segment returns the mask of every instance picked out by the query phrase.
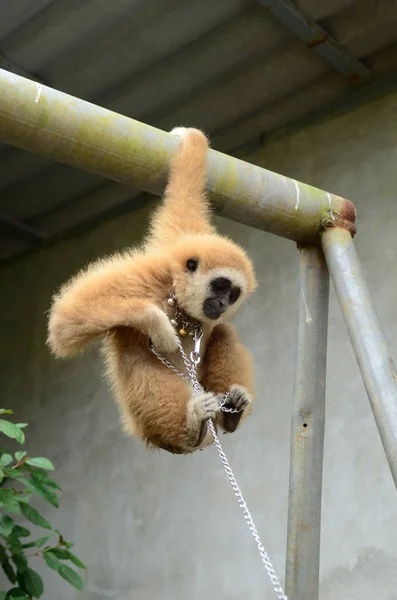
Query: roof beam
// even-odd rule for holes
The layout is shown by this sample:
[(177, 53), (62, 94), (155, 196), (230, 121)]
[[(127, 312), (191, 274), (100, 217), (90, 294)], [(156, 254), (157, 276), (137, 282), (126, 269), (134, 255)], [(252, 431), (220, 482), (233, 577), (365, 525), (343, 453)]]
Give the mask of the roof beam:
[(308, 48), (311, 49), (324, 59), (332, 68), (344, 76), (353, 84), (364, 84), (370, 82), (375, 78), (375, 74), (370, 70), (357, 58), (349, 52), (334, 38), (314, 20), (303, 12), (293, 3), (289, 0), (258, 0), (258, 2), (270, 11), (272, 15), (286, 27), (296, 36), (303, 41)]
[(17, 64), (10, 60), (0, 53), (0, 68), (22, 76), (38, 82), (43, 82), (43, 80)]
[(27, 235), (37, 241), (41, 241), (47, 238), (45, 233), (31, 226), (26, 223), (7, 214), (0, 211), (0, 222), (11, 228), (19, 231)]
[[(303, 114), (286, 122), (281, 126), (263, 131), (259, 125), (255, 134), (252, 134), (243, 141), (237, 145), (229, 146), (227, 150), (235, 156), (242, 157), (247, 157), (258, 150), (265, 143), (275, 136), (285, 135), (297, 130), (314, 125), (327, 119), (335, 118), (358, 108), (362, 106), (397, 90), (397, 71), (388, 75), (367, 86), (355, 89), (351, 89), (333, 100), (327, 101), (320, 103), (318, 107), (307, 111)], [(223, 131), (221, 131), (211, 136), (215, 141), (222, 140)], [(263, 111), (270, 115), (271, 108), (266, 107)], [(309, 86), (301, 91), (308, 94)], [(319, 80), (316, 85), (320, 86), (324, 84)], [(241, 125), (244, 129), (244, 120)]]

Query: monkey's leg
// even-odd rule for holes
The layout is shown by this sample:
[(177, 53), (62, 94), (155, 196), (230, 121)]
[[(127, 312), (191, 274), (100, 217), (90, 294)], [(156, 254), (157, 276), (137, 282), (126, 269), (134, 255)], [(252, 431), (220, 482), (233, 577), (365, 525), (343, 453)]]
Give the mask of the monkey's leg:
[(112, 343), (113, 363), (115, 367), (109, 374), (112, 379), (118, 382), (119, 393), (116, 398), (122, 412), (125, 429), (129, 433), (134, 434), (156, 446), (177, 453), (188, 453), (211, 443), (212, 437), (208, 427), (208, 419), (216, 419), (219, 412), (218, 398), (214, 394), (204, 393), (198, 396), (193, 394), (191, 386), (187, 382), (165, 366), (143, 346), (135, 348), (133, 355), (133, 364), (125, 358), (125, 353), (128, 348), (128, 330), (114, 332)]
[(218, 423), (228, 432), (235, 431), (242, 419), (247, 417), (251, 411), (253, 383), (253, 369), (251, 355), (240, 342), (234, 328), (230, 325), (222, 324), (215, 327), (208, 343), (204, 359), (202, 380), (205, 388), (219, 394), (230, 393), (225, 408), (239, 409), (238, 413), (221, 412), (218, 417)]

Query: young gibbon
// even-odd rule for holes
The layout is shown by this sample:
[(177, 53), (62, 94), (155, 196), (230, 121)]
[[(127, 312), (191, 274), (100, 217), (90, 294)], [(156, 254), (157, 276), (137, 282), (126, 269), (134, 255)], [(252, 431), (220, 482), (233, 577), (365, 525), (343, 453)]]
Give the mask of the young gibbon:
[[(208, 422), (210, 418), (226, 432), (233, 432), (251, 410), (253, 381), (251, 356), (241, 344), (233, 327), (223, 322), (234, 313), (256, 286), (253, 266), (243, 250), (230, 240), (218, 234), (211, 223), (209, 206), (205, 192), (208, 140), (200, 130), (177, 128), (170, 132), (180, 138), (180, 146), (172, 160), (169, 178), (162, 204), (152, 218), (148, 236), (141, 247), (97, 261), (68, 281), (54, 297), (50, 311), (48, 331), (48, 345), (56, 357), (69, 357), (81, 351), (95, 338), (100, 338), (107, 373), (125, 431), (145, 441), (150, 445), (177, 454), (186, 454), (212, 444), (212, 437)], [(200, 395), (194, 394), (190, 384), (162, 363), (152, 351), (151, 345), (180, 371), (185, 371), (178, 345), (178, 335), (186, 352), (190, 354), (193, 342), (183, 327), (185, 323), (200, 326), (203, 333), (198, 378), (205, 392)], [(229, 391), (226, 407), (238, 409), (238, 413), (222, 412), (218, 400)]]

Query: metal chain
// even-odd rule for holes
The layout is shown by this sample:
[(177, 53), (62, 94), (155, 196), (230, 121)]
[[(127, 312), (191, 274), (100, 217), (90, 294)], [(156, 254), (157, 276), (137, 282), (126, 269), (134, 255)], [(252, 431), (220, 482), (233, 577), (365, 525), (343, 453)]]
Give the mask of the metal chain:
[[(288, 600), (281, 585), (278, 577), (271, 561), (262, 543), (253, 519), (221, 444), (219, 439), (212, 419), (208, 419), (209, 425), (219, 456), (227, 477), (230, 483), (246, 522), (257, 545), (258, 550), (275, 592), (277, 595), (278, 600)], [(190, 361), (183, 347), (181, 340), (178, 337), (178, 346), (186, 369), (189, 377), (174, 367), (174, 365), (164, 357), (150, 343), (150, 347), (155, 356), (167, 367), (191, 384), (195, 393), (199, 395), (204, 391), (198, 380), (197, 371), (197, 365), (200, 361), (199, 344), (195, 346), (196, 358)], [(230, 393), (228, 391), (219, 402), (220, 409), (224, 412), (237, 413), (241, 411), (234, 409), (230, 409), (224, 406)], [(196, 333), (199, 332), (201, 341), (202, 334), (197, 327)]]
[(253, 519), (247, 505), (221, 444), (217, 435), (213, 421), (209, 418), (209, 424), (219, 456), (224, 468), (227, 477), (236, 496), (237, 500), (246, 522), (257, 545), (260, 556), (273, 586), (274, 591), (277, 595), (278, 600), (288, 600), (281, 585), (272, 563), (262, 543)]
[[(189, 359), (183, 347), (181, 340), (178, 337), (178, 346), (189, 377), (177, 369), (174, 365), (158, 352), (152, 344), (150, 344), (150, 348), (154, 355), (168, 368), (191, 384), (196, 394), (200, 394), (205, 391), (198, 381), (197, 368), (195, 361)], [(224, 394), (224, 395), (219, 401), (219, 406), (222, 411), (233, 414), (239, 413), (240, 409), (229, 408), (225, 406), (226, 402), (230, 395), (229, 391)]]

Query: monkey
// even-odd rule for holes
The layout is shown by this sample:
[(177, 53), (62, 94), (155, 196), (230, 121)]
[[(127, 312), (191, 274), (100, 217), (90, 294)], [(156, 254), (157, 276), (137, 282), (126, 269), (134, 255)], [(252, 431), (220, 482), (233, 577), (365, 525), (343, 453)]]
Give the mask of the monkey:
[[(177, 137), (179, 144), (171, 161), (167, 183), (162, 201), (153, 214), (144, 241), (138, 246), (92, 262), (63, 285), (53, 296), (49, 312), (47, 344), (57, 358), (66, 358), (81, 353), (92, 341), (99, 340), (107, 378), (118, 409), (123, 432), (144, 441), (149, 448), (165, 450), (174, 454), (188, 454), (211, 445), (213, 438), (208, 423), (209, 419), (225, 433), (233, 433), (251, 412), (253, 397), (253, 358), (239, 340), (235, 329), (228, 321), (257, 286), (253, 264), (240, 245), (216, 232), (206, 191), (208, 138), (200, 129), (178, 127), (169, 132)], [(153, 349), (167, 360), (178, 370), (183, 372), (184, 366), (178, 344), (179, 340), (187, 353), (191, 351), (192, 339), (184, 329), (183, 322), (190, 328), (200, 328), (202, 335), (200, 361), (197, 367), (198, 378), (204, 392), (200, 394), (194, 393), (189, 382), (159, 360)], [(229, 393), (225, 406), (240, 412), (231, 413), (220, 410), (220, 399), (225, 393)]]

